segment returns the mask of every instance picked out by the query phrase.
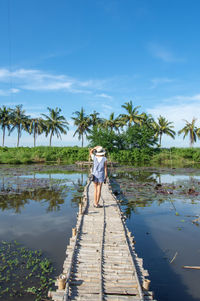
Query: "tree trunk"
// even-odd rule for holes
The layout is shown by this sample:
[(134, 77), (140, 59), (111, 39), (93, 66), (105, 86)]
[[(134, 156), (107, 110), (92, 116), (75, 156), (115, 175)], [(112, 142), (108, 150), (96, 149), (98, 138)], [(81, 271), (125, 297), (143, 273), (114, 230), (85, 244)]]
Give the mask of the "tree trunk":
[(2, 145), (4, 148), (5, 135), (5, 127), (3, 127), (3, 140)]
[(17, 147), (19, 147), (20, 133), (20, 126), (18, 126), (18, 132), (17, 143)]
[(162, 134), (160, 134), (160, 140), (159, 143), (161, 147), (161, 144)]
[(34, 148), (36, 145), (36, 130), (34, 126)]
[(193, 147), (195, 142), (196, 142), (196, 135), (195, 130), (193, 131), (192, 129), (190, 132), (190, 147)]
[(50, 135), (50, 146), (51, 148), (51, 143), (53, 134), (53, 130)]
[(82, 135), (82, 148), (83, 146), (83, 133)]

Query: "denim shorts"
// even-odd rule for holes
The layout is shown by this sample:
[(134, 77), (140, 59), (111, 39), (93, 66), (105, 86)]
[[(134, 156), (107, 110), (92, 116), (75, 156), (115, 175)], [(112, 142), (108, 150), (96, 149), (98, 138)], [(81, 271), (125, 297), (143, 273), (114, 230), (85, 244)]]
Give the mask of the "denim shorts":
[(92, 180), (96, 183), (103, 183), (102, 178), (100, 179), (95, 176), (94, 175), (94, 180)]

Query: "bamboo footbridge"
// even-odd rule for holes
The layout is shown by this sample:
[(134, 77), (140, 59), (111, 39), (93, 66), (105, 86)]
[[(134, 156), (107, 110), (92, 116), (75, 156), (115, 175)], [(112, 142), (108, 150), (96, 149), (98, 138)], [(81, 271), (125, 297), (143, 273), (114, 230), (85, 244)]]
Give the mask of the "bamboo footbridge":
[(58, 286), (58, 290), (49, 292), (49, 296), (55, 301), (82, 300), (99, 301), (114, 301), (125, 300), (142, 301), (153, 300), (153, 294), (148, 290), (150, 281), (145, 278), (149, 273), (143, 269), (143, 261), (139, 258), (135, 252), (134, 245), (135, 241), (126, 227), (123, 214), (120, 209), (117, 199), (113, 194), (110, 184), (103, 184), (100, 203), (104, 207), (100, 208), (94, 208), (93, 203), (94, 185), (88, 180), (79, 209), (76, 228), (72, 228), (72, 237), (66, 251), (66, 258), (64, 262), (63, 269), (62, 279), (57, 279), (56, 285)]

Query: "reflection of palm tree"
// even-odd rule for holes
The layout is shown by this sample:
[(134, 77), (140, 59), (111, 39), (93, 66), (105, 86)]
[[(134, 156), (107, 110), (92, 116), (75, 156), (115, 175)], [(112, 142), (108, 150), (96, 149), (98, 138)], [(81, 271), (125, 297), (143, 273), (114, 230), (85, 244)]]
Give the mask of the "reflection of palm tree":
[(63, 192), (65, 189), (64, 185), (63, 187), (59, 187), (59, 190), (51, 189), (37, 188), (33, 191), (25, 191), (19, 194), (13, 194), (9, 196), (10, 195), (7, 195), (6, 199), (4, 194), (4, 196), (0, 196), (0, 208), (3, 212), (3, 210), (7, 210), (14, 209), (16, 214), (17, 213), (21, 213), (21, 211), (24, 207), (25, 205), (29, 203), (29, 200), (33, 200), (37, 202), (44, 202), (48, 203), (48, 207), (47, 210), (48, 212), (52, 211), (56, 211), (60, 209), (60, 205), (64, 203)]
[(81, 173), (81, 184), (83, 187), (83, 173)]
[(158, 174), (156, 175), (158, 179), (158, 183), (161, 184), (161, 174)]
[(64, 202), (65, 202), (63, 198), (57, 199), (57, 195), (56, 194), (52, 196), (48, 201), (48, 205), (47, 212), (58, 211), (60, 210), (60, 205), (64, 204)]
[(4, 191), (5, 189), (5, 177), (3, 176), (1, 177), (2, 181), (2, 186), (1, 190)]

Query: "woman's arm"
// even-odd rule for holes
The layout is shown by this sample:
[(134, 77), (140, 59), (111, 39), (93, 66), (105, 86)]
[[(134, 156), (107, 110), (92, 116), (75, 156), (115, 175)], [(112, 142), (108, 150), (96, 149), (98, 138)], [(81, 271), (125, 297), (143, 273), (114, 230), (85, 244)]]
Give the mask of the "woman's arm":
[(104, 164), (105, 178), (106, 179), (108, 174), (107, 169), (107, 161), (105, 161)]
[(95, 146), (95, 147), (89, 150), (90, 154), (90, 156), (93, 155), (93, 151), (100, 146)]
[(89, 153), (91, 157), (93, 154), (93, 152), (95, 148), (93, 148), (89, 150)]

